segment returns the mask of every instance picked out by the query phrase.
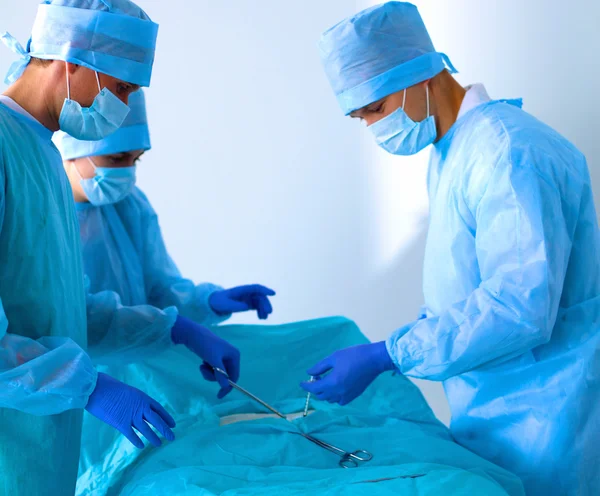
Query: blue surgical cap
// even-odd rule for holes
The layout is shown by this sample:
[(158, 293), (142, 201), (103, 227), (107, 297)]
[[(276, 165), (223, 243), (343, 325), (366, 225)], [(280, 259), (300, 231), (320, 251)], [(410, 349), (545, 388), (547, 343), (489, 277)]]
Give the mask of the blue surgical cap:
[(416, 7), (411, 3), (391, 1), (384, 4), (370, 8), (337, 24), (323, 34), (319, 43), (321, 57), (327, 76), (342, 109), (347, 115), (389, 95), (431, 78), (448, 68), (452, 74), (456, 71), (446, 55), (436, 52), (422, 19)]
[(80, 65), (129, 83), (149, 87), (154, 59), (158, 25), (152, 22), (145, 12), (129, 0), (43, 0), (39, 7), (30, 38), (25, 49), (7, 32), (1, 38), (10, 48), (21, 56), (21, 60), (13, 64), (6, 79), (7, 84), (11, 84), (21, 76), (32, 57), (51, 60), (60, 60)]
[(86, 157), (108, 155), (140, 150), (148, 151), (151, 147), (144, 93), (140, 90), (131, 94), (129, 98), (130, 112), (122, 126), (115, 132), (106, 138), (99, 141), (80, 141), (61, 131), (55, 133), (53, 140), (64, 160), (69, 160)]

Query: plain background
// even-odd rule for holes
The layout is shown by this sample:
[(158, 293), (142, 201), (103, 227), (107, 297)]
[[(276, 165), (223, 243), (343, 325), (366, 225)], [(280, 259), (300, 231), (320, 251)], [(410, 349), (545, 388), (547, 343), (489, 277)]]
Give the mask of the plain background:
[[(422, 302), (421, 269), (427, 225), (427, 201), (425, 185), (427, 151), (407, 159), (379, 152), (366, 129), (342, 116), (321, 69), (316, 44), (321, 32), (345, 17), (378, 2), (338, 0), (235, 0), (226, 2), (202, 0), (139, 0), (139, 4), (161, 25), (152, 89), (147, 95), (154, 149), (140, 163), (139, 182), (159, 213), (168, 248), (184, 274), (197, 281), (210, 281), (226, 286), (257, 282), (272, 286), (277, 292), (272, 324), (333, 315), (352, 317), (372, 340), (380, 340), (405, 323), (414, 320)], [(600, 30), (600, 1), (576, 0), (568, 4), (557, 0), (416, 0), (437, 49), (448, 54), (460, 73), (457, 77), (462, 84), (484, 82), (492, 98), (524, 97), (524, 108), (557, 129), (586, 153), (596, 189), (600, 188), (600, 140), (597, 135)], [(0, 31), (8, 30), (25, 45), (37, 9), (37, 0), (0, 0)], [(441, 385), (421, 381), (420, 386), (439, 418), (448, 423), (449, 413)], [(7, 70), (14, 57), (8, 49), (0, 46), (0, 70)], [(234, 322), (256, 322), (253, 316), (243, 315)]]

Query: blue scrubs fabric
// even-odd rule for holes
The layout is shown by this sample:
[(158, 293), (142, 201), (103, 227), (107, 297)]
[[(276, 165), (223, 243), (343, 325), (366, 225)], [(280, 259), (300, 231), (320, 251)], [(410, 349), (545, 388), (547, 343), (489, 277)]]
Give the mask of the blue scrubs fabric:
[(2, 269), (0, 287), (0, 494), (15, 496), (43, 495), (71, 496), (75, 489), (81, 433), (82, 413), (96, 382), (96, 373), (86, 352), (85, 296), (78, 229), (71, 190), (58, 152), (51, 141), (51, 131), (0, 103), (0, 258)]
[(429, 171), (430, 223), (424, 269), (424, 292), (427, 316), (398, 330), (388, 341), (388, 349), (401, 372), (412, 377), (443, 381), (452, 410), (452, 434), (462, 445), (522, 477), (529, 495), (600, 495), (600, 297), (600, 239), (589, 174), (584, 156), (559, 134), (520, 109), (520, 101), (496, 101), (477, 106), (461, 118), (433, 149)]
[(171, 345), (170, 332), (178, 313), (203, 325), (213, 325), (226, 320), (229, 316), (218, 315), (212, 311), (208, 301), (211, 293), (222, 288), (209, 283), (197, 285), (182, 276), (166, 249), (156, 213), (141, 190), (135, 188), (132, 194), (116, 204), (101, 206), (94, 206), (88, 203), (78, 203), (77, 207), (85, 272), (88, 280), (87, 312), (90, 352), (97, 363), (133, 361), (157, 354)]

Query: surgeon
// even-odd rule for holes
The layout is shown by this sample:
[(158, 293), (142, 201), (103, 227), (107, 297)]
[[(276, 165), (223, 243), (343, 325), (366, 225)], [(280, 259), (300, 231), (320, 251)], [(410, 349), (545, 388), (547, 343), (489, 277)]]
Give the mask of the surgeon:
[(137, 162), (151, 147), (144, 93), (140, 90), (130, 96), (131, 112), (120, 129), (105, 139), (97, 141), (82, 141), (59, 131), (55, 136), (55, 141), (62, 155), (76, 203), (83, 252), (84, 268), (89, 281), (89, 290), (87, 307), (90, 350), (93, 360), (103, 364), (132, 362), (157, 355), (172, 344), (184, 344), (204, 360), (200, 370), (207, 380), (220, 382), (219, 399), (232, 390), (224, 374), (214, 374), (212, 367), (223, 369), (234, 382), (240, 376), (240, 355), (237, 349), (212, 333), (205, 326), (222, 322), (235, 312), (256, 311), (260, 319), (265, 319), (273, 312), (269, 299), (275, 292), (261, 285), (241, 286), (226, 290), (210, 283), (197, 285), (182, 276), (167, 251), (156, 214), (144, 193), (136, 185)]
[(51, 141), (53, 132), (59, 129), (83, 139), (101, 139), (118, 129), (129, 112), (127, 104), (131, 91), (150, 83), (158, 27), (142, 10), (127, 0), (47, 0), (40, 5), (30, 38), (25, 49), (6, 33), (1, 38), (21, 56), (8, 73), (9, 88), (0, 98), (0, 258), (2, 269), (0, 280), (0, 494), (15, 496), (49, 495), (65, 496), (74, 494), (77, 475), (83, 408), (132, 438), (137, 436), (132, 429), (153, 440), (157, 438), (150, 425), (165, 437), (173, 440), (173, 419), (154, 399), (104, 374), (97, 373), (86, 351), (86, 316), (83, 272), (77, 222), (71, 190), (63, 169), (60, 154)]
[(402, 326), (385, 341), (336, 351), (307, 372), (321, 379), (302, 386), (322, 400), (346, 405), (362, 393), (378, 375), (388, 370), (411, 377), (443, 382), (452, 412), (451, 430), (458, 443), (521, 476), (529, 495), (600, 495), (600, 263), (600, 240), (588, 168), (584, 156), (561, 135), (521, 109), (521, 100), (491, 100), (482, 84), (462, 88), (452, 76), (455, 71), (447, 56), (436, 51), (415, 5), (391, 1), (361, 12), (326, 31), (320, 40), (320, 51), (325, 70), (344, 115), (363, 120), (379, 146), (398, 157), (414, 154), (432, 145), (428, 177), (430, 220), (424, 266), (425, 311), (419, 319)]

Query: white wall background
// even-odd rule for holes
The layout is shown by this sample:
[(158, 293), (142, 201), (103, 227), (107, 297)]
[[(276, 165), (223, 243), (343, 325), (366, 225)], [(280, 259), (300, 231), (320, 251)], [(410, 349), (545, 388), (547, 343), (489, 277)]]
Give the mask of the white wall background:
[[(371, 339), (383, 339), (390, 331), (415, 318), (421, 301), (421, 268), (426, 229), (427, 203), (425, 184), (427, 153), (406, 160), (379, 152), (362, 126), (342, 117), (321, 69), (316, 44), (321, 32), (340, 19), (376, 2), (339, 0), (307, 0), (300, 2), (273, 0), (238, 0), (223, 2), (203, 0), (138, 0), (161, 26), (153, 87), (148, 94), (154, 149), (141, 161), (140, 182), (160, 214), (166, 242), (184, 274), (196, 280), (216, 282), (226, 286), (258, 281), (278, 290), (272, 322), (279, 323), (337, 314), (353, 318)], [(596, 92), (600, 75), (597, 53), (600, 46), (600, 1), (575, 0), (567, 6), (560, 0), (416, 0), (438, 50), (447, 52), (459, 70), (461, 83), (484, 82), (493, 98), (523, 96), (526, 109), (562, 132), (587, 154), (597, 192), (600, 187), (600, 141), (595, 134), (600, 107)], [(37, 8), (37, 0), (0, 0), (0, 31), (6, 29), (25, 43)], [(450, 414), (439, 384), (419, 383), (439, 417), (447, 422)], [(5, 70), (13, 59), (11, 52), (0, 46), (0, 70)], [(236, 318), (236, 322), (253, 322), (248, 315)]]

